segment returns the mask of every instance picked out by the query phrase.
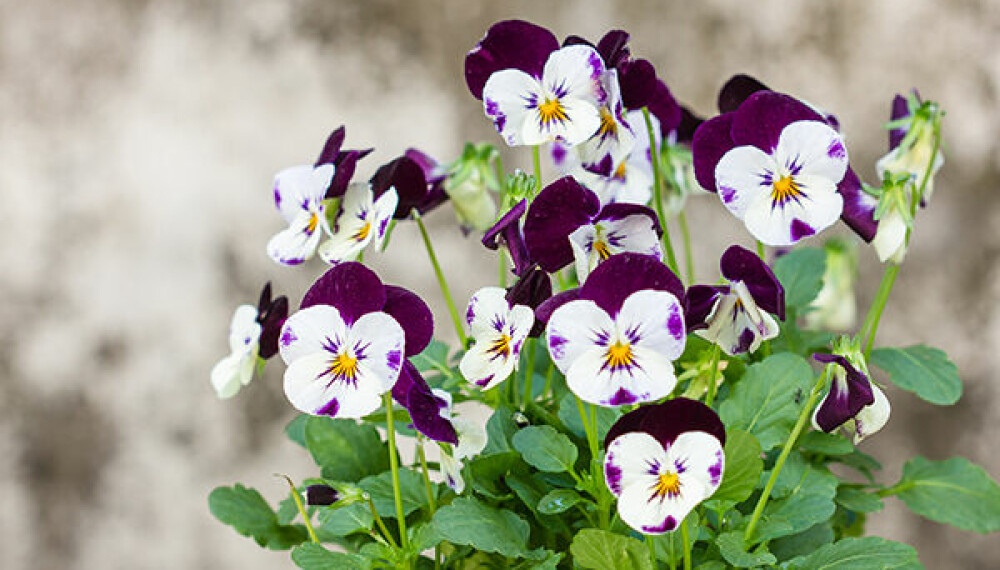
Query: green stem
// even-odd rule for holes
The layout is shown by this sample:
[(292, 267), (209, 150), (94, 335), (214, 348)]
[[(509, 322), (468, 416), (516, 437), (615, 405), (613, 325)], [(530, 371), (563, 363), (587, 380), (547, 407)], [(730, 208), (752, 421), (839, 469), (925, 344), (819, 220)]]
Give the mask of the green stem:
[[(429, 505), (430, 515), (432, 519), (436, 511), (436, 501), (430, 479), (424, 448), (425, 437), (418, 434), (417, 449), (418, 456), (421, 466)], [(435, 553), (434, 557), (435, 569), (439, 569), (441, 565), (441, 554), (439, 543), (434, 549)]]
[(318, 539), (311, 522), (310, 518), (297, 489), (291, 479), (286, 475), (278, 475), (286, 480), (290, 488), (290, 491), (298, 511), (304, 522), (306, 529), (311, 541), (318, 544), (320, 542)]
[(654, 541), (652, 535), (645, 535), (644, 537), (648, 548), (649, 557), (654, 569), (658, 567)]
[(533, 146), (533, 161), (535, 181), (535, 194), (536, 196), (542, 187), (540, 153), (540, 146)]
[(525, 369), (523, 401), (526, 404), (533, 401), (533, 392), (532, 394), (535, 357), (535, 352), (537, 343), (537, 339), (527, 339), (527, 365)]
[(815, 404), (821, 392), (828, 375), (828, 368), (821, 373), (806, 402), (791, 433), (786, 441), (782, 450), (773, 468), (770, 476), (752, 514), (744, 536), (744, 543), (749, 544), (757, 523), (760, 518), (782, 468), (795, 443), (805, 426)]
[(712, 349), (712, 354), (711, 358), (709, 382), (705, 402), (708, 407), (712, 407), (716, 393), (717, 387), (716, 376), (717, 376), (721, 350), (719, 346), (715, 344)]
[(760, 241), (758, 239), (756, 243), (757, 249), (757, 253), (760, 259), (766, 263), (766, 259), (765, 248), (764, 244)]
[(502, 251), (498, 251), (498, 269), (499, 277), (498, 281), (501, 288), (507, 288), (507, 272), (508, 270), (506, 256)]
[(402, 497), (401, 488), (399, 480), (399, 463), (395, 437), (395, 433), (393, 415), (393, 404), (391, 392), (386, 392), (383, 397), (386, 414), (387, 437), (388, 441), (391, 476), (395, 506), (400, 535), (400, 544), (404, 550), (408, 547), (408, 539), (406, 527), (405, 514), (402, 503)]
[(907, 481), (899, 484), (895, 486), (877, 491), (876, 495), (880, 497), (892, 496), (915, 487), (917, 485), (911, 481)]
[(683, 566), (684, 570), (691, 570), (692, 565), (691, 558), (691, 545), (688, 528), (687, 520), (685, 519), (681, 524), (681, 531), (683, 551)]
[(555, 368), (554, 362), (550, 361), (546, 374), (546, 378), (543, 393), (543, 399), (547, 399), (551, 393), (551, 386), (554, 374)]
[(436, 255), (428, 233), (419, 213), (414, 210), (412, 215), (417, 224), (434, 270), (443, 296), (453, 321), (454, 327), (464, 349), (467, 345), (467, 338), (458, 312)]
[(870, 307), (861, 330), (860, 335), (865, 339), (865, 349), (864, 353), (866, 362), (870, 356), (874, 341), (880, 321), (882, 313), (887, 303), (888, 299), (901, 266), (894, 263), (887, 263), (878, 292)]
[(671, 242), (662, 200), (662, 182), (660, 172), (660, 159), (655, 137), (655, 133), (651, 117), (648, 108), (644, 107), (642, 111), (646, 125), (650, 144), (651, 161), (653, 168), (654, 182), (653, 186), (654, 196), (654, 207), (662, 227), (663, 232), (662, 239), (669, 267), (675, 274), (679, 273), (676, 257)]
[(398, 546), (392, 535), (387, 528), (375, 507), (373, 502), (369, 495), (366, 493), (364, 495), (370, 510), (383, 536), (393, 548), (398, 548)]
[(676, 557), (675, 546), (674, 541), (672, 536), (670, 536), (669, 545), (670, 555), (669, 560), (669, 564), (670, 570), (676, 570), (676, 563), (675, 565)]
[(682, 210), (678, 215), (678, 220), (682, 236), (685, 259), (685, 273), (688, 284), (694, 283), (695, 276), (694, 261), (694, 257), (692, 254), (690, 235), (685, 212)]

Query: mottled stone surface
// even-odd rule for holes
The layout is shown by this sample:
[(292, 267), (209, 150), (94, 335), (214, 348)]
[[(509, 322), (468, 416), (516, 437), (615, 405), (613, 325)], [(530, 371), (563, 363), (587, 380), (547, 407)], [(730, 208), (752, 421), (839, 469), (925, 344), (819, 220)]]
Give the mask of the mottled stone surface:
[[(652, 60), (677, 96), (705, 115), (713, 110), (716, 88), (733, 72), (748, 72), (839, 114), (854, 162), (868, 180), (885, 143), (882, 128), (891, 95), (914, 84), (947, 108), (947, 157), (931, 209), (920, 215), (918, 232), (880, 333), (883, 344), (931, 343), (950, 352), (966, 380), (966, 397), (954, 408), (940, 410), (890, 388), (894, 416), (886, 429), (863, 446), (883, 461), (888, 483), (915, 452), (938, 458), (966, 454), (1000, 476), (994, 432), (1000, 418), (995, 346), (1000, 346), (1000, 229), (1000, 145), (1000, 4), (983, 0), (906, 0), (818, 2), (707, 0), (700, 2), (516, 2), (487, 6), (478, 3), (298, 0), (193, 2), (36, 0), (0, 3), (0, 256), (0, 340), (0, 567), (7, 569), (218, 569), (292, 568), (286, 554), (266, 552), (210, 518), (205, 499), (215, 485), (240, 481), (257, 486), (273, 501), (284, 493), (275, 471), (301, 478), (314, 473), (307, 455), (285, 440), (280, 429), (293, 414), (281, 392), (278, 366), (231, 401), (217, 402), (207, 381), (210, 366), (226, 349), (225, 331), (234, 306), (254, 300), (264, 279), (296, 299), (321, 266), (294, 271), (273, 265), (262, 248), (281, 223), (269, 200), (272, 174), (286, 166), (312, 160), (331, 127), (347, 124), (349, 146), (376, 146), (376, 155), (362, 163), (361, 175), (413, 144), (441, 158), (456, 156), (464, 139), (499, 141), (460, 78), (462, 57), (493, 20), (520, 15), (567, 33), (597, 36), (613, 25), (632, 31), (634, 51)], [(996, 541), (923, 521), (890, 499), (886, 511), (870, 517), (870, 531), (917, 545), (928, 568), (992, 568), (1000, 555)], [(458, 298), (493, 280), (495, 265), (472, 240), (463, 240), (446, 208), (429, 218)], [(402, 224), (387, 254), (371, 257), (386, 279), (424, 292), (448, 335), (447, 317), (413, 226)], [(748, 238), (717, 201), (705, 198), (691, 205), (701, 277), (713, 280), (717, 257), (729, 242)], [(873, 297), (880, 273), (872, 251), (863, 251), (862, 302)], [(526, 153), (506, 154), (507, 164), (528, 165)]]

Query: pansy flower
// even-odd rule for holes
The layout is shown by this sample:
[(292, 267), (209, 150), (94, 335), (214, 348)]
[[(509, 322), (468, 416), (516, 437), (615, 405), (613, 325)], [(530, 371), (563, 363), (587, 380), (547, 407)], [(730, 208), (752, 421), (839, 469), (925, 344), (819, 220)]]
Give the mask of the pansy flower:
[(639, 532), (646, 534), (661, 534), (674, 531), (691, 511), (715, 492), (721, 484), (724, 468), (725, 429), (717, 414), (701, 402), (684, 398), (674, 398), (663, 403), (641, 407), (622, 416), (610, 429), (605, 441), (604, 473), (607, 486), (618, 499), (618, 513), (622, 521)]
[[(535, 310), (552, 297), (552, 287), (550, 278), (548, 273), (540, 268), (534, 266), (518, 278), (514, 285), (508, 288), (505, 298), (511, 306), (522, 305)], [(537, 338), (544, 332), (544, 323), (536, 318), (528, 337)]]
[(574, 261), (578, 278), (582, 283), (598, 264), (619, 253), (628, 252), (646, 254), (661, 260), (662, 256), (659, 240), (662, 230), (654, 212), (646, 207), (633, 204), (608, 204), (602, 208), (597, 195), (583, 186), (572, 177), (566, 176), (554, 182), (541, 191), (532, 203), (525, 220), (524, 233), (527, 249), (531, 258), (545, 271), (554, 272)]
[(457, 435), (458, 443), (452, 449), (442, 445), (440, 451), (440, 468), (446, 484), (459, 494), (464, 490), (465, 484), (461, 472), (464, 460), (472, 458), (480, 454), (487, 445), (488, 437), (485, 425), (456, 414), (452, 404), (451, 394), (442, 390), (433, 390), (433, 394), (444, 404), (440, 411), (440, 417), (452, 425)]
[(229, 343), (231, 353), (216, 364), (211, 371), (211, 382), (219, 398), (225, 399), (234, 396), (243, 385), (247, 385), (252, 379), (258, 359), (268, 360), (278, 352), (277, 342), (280, 329), (288, 313), (288, 299), (283, 295), (272, 300), (271, 285), (267, 283), (261, 293), (257, 307), (250, 305), (242, 305), (236, 309), (230, 325)]
[(578, 291), (555, 296), (535, 312), (542, 321), (547, 313), (547, 347), (555, 365), (566, 377), (568, 387), (582, 400), (604, 406), (615, 406), (657, 400), (670, 394), (676, 384), (673, 361), (683, 353), (686, 337), (684, 321), (684, 291), (681, 282), (662, 262), (651, 256), (631, 253), (623, 253), (611, 257), (596, 268)]
[(778, 324), (773, 315), (779, 319), (784, 320), (785, 303), (783, 287), (768, 266), (755, 253), (735, 245), (727, 249), (719, 262), (723, 276), (729, 281), (728, 285), (718, 286), (696, 285), (688, 289), (688, 328), (708, 340), (719, 345), (726, 354), (731, 356), (756, 351), (762, 342), (776, 337), (780, 332)]
[(626, 118), (616, 71), (612, 70), (604, 74), (601, 82), (607, 97), (599, 109), (600, 117), (600, 125), (596, 132), (587, 140), (573, 148), (581, 165), (585, 167), (597, 164), (607, 156), (614, 164), (618, 164), (627, 158), (635, 146), (635, 133)]
[(276, 175), (273, 192), (275, 204), (282, 216), (290, 227), (273, 236), (267, 244), (268, 255), (277, 262), (289, 265), (297, 265), (314, 256), (323, 234), (331, 234), (327, 220), (325, 198), (336, 168), (331, 163), (318, 166), (300, 165), (283, 170)]
[(307, 291), (298, 312), (289, 317), (282, 328), (279, 344), (280, 354), (288, 366), (284, 378), (284, 389), (289, 401), (299, 410), (309, 414), (356, 418), (366, 415), (378, 408), (381, 402), (380, 396), (391, 389), (398, 379), (405, 358), (418, 353), (429, 343), (433, 330), (431, 312), (419, 297), (405, 289), (383, 285), (375, 273), (358, 263), (348, 262), (330, 269)]
[(466, 313), (466, 321), (470, 328), (474, 344), (466, 353), (460, 362), (459, 369), (465, 379), (481, 389), (488, 390), (503, 382), (517, 367), (524, 342), (535, 323), (534, 313), (531, 308), (523, 305), (511, 305), (506, 298), (506, 291), (498, 287), (487, 287), (477, 291), (469, 302)]
[(484, 246), (492, 250), (496, 250), (503, 244), (510, 258), (514, 275), (524, 274), (533, 263), (526, 246), (520, 222), (527, 208), (527, 200), (521, 200), (516, 204), (486, 231), (481, 241)]
[(382, 244), (388, 231), (389, 223), (397, 211), (398, 197), (395, 188), (389, 188), (376, 198), (372, 185), (364, 183), (351, 183), (344, 194), (334, 228), (330, 233), (330, 238), (319, 247), (319, 253), (322, 259), (328, 263), (333, 264), (356, 260), (360, 253), (373, 241), (377, 247)]
[(496, 218), (497, 208), (490, 194), (499, 190), (501, 181), (497, 179), (495, 164), (499, 153), (493, 146), (484, 143), (479, 145), (466, 144), (460, 158), (446, 168), (446, 176), (443, 182), (443, 188), (450, 200), (457, 219), (464, 233), (468, 233), (470, 229), (485, 230)]
[(601, 124), (600, 109), (608, 97), (601, 83), (605, 70), (601, 57), (593, 48), (581, 45), (563, 47), (549, 54), (540, 75), (534, 75), (515, 68), (499, 70), (490, 76), (483, 89), (484, 111), (509, 146), (536, 145), (548, 142), (559, 141), (572, 145), (582, 143), (597, 132)]
[(458, 444), (458, 435), (448, 416), (443, 415), (443, 411), (450, 407), (450, 394), (446, 400), (430, 388), (417, 369), (408, 359), (404, 364), (397, 381), (392, 390), (393, 399), (409, 411), (414, 429), (430, 439), (441, 442), (453, 444)]
[(413, 209), (422, 214), (427, 213), (447, 199), (447, 195), (444, 191), (443, 182), (445, 177), (442, 173), (434, 171), (434, 162), (430, 157), (414, 149), (409, 149), (405, 154), (380, 167), (370, 179), (373, 196), (381, 197), (393, 189), (398, 199), (397, 205), (392, 217), (399, 220), (409, 218)]
[(465, 78), (470, 92), (478, 99), (483, 99), (484, 87), (490, 77), (496, 72), (507, 69), (517, 69), (534, 77), (540, 77), (550, 54), (560, 48), (558, 40), (552, 32), (542, 27), (523, 20), (505, 20), (493, 24), (482, 39), (466, 56), (464, 66)]
[(786, 95), (758, 88), (760, 83), (732, 88), (732, 80), (719, 96), (723, 114), (704, 123), (697, 129), (692, 144), (695, 173), (700, 184), (709, 191), (718, 192), (725, 206), (745, 224), (752, 235), (765, 244), (777, 246), (791, 245), (830, 226), (840, 217), (864, 239), (871, 240), (875, 233), (874, 211), (876, 202), (862, 190), (860, 181), (850, 168), (843, 140), (830, 116), (818, 112), (807, 104)]
[(812, 423), (815, 429), (827, 432), (832, 432), (842, 427), (852, 435), (855, 444), (879, 430), (887, 423), (890, 413), (890, 404), (883, 392), (869, 379), (859, 350), (852, 357), (836, 354), (814, 354), (813, 359), (832, 366), (830, 390), (812, 415)]

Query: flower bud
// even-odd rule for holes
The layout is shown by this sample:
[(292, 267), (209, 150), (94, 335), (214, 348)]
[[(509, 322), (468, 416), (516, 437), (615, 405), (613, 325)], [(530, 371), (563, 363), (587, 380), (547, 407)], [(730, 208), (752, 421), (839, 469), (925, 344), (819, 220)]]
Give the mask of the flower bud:
[(498, 182), (493, 171), (493, 163), (498, 153), (490, 144), (475, 145), (467, 144), (461, 157), (448, 168), (448, 176), (444, 183), (444, 189), (450, 198), (459, 223), (464, 227), (482, 231), (488, 228), (496, 218), (497, 209), (488, 191), (498, 191)]
[(830, 240), (825, 244), (826, 266), (821, 290), (810, 305), (810, 311), (805, 314), (805, 323), (808, 328), (838, 331), (848, 330), (854, 327), (857, 316), (856, 299), (854, 288), (856, 277), (856, 249), (848, 242), (841, 240)]

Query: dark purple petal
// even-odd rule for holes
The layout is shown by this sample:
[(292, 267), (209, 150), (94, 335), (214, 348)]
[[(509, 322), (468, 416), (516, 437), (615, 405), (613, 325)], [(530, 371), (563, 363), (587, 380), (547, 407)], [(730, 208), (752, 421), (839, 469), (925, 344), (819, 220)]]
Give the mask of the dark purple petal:
[(401, 401), (402, 390), (393, 389), (393, 398), (407, 409), (410, 415), (414, 428), (423, 435), (433, 440), (457, 445), (458, 441), (457, 433), (449, 420), (442, 417), (441, 412), (447, 405), (446, 401), (434, 395), (427, 384), (413, 364), (407, 360), (401, 370), (397, 386), (401, 383), (406, 386), (405, 401)]
[(614, 203), (606, 205), (592, 222), (595, 223), (602, 221), (611, 221), (620, 220), (633, 215), (643, 215), (648, 217), (653, 228), (656, 232), (658, 236), (662, 236), (662, 228), (655, 211), (648, 207), (636, 204), (622, 203)]
[(332, 504), (339, 500), (339, 495), (335, 488), (325, 485), (308, 485), (305, 493), (307, 506), (327, 506)]
[(685, 300), (685, 290), (680, 280), (664, 263), (652, 256), (634, 253), (620, 253), (611, 257), (597, 266), (580, 289), (580, 298), (592, 300), (611, 316), (616, 315), (627, 297), (638, 290), (662, 290), (673, 294), (683, 307)]
[(707, 328), (706, 320), (712, 312), (720, 296), (729, 293), (729, 288), (725, 286), (696, 285), (688, 288), (687, 293), (687, 308), (685, 316), (685, 321), (688, 333), (700, 329)]
[(860, 180), (853, 169), (849, 167), (846, 172), (844, 177), (838, 185), (837, 191), (842, 195), (844, 203), (841, 219), (863, 239), (867, 242), (871, 242), (877, 231), (877, 222), (874, 217), (879, 202), (877, 198), (864, 191)]
[(315, 164), (316, 167), (327, 163), (336, 164), (339, 155), (343, 144), (345, 140), (346, 132), (344, 126), (340, 126), (329, 135), (321, 152)]
[(743, 74), (737, 74), (728, 80), (720, 91), (718, 98), (718, 107), (721, 113), (726, 113), (734, 111), (753, 94), (759, 91), (770, 91), (768, 87), (753, 77)]
[[(892, 101), (890, 116), (890, 121), (895, 121), (910, 115), (909, 108), (906, 98), (897, 94)], [(890, 151), (898, 147), (902, 141), (906, 134), (906, 130), (902, 128), (890, 129), (888, 134), (889, 148)]]
[(428, 191), (428, 184), (423, 170), (418, 163), (406, 156), (402, 156), (393, 160), (379, 168), (370, 180), (374, 197), (379, 197), (390, 188), (395, 188), (399, 201), (393, 217), (397, 219), (404, 219), (409, 217), (411, 210), (422, 204), (426, 199)]
[(542, 190), (534, 200), (527, 213), (524, 225), (524, 239), (531, 258), (547, 271), (554, 272), (574, 261), (573, 252), (568, 237), (572, 232), (581, 226), (589, 223), (600, 210), (600, 202), (596, 194), (581, 185), (572, 176), (566, 176), (554, 182)]
[(731, 136), (736, 146), (753, 145), (770, 155), (776, 147), (782, 130), (791, 123), (802, 120), (814, 120), (826, 123), (825, 119), (804, 103), (790, 96), (770, 91), (760, 91), (750, 96), (734, 113)]
[(584, 168), (591, 173), (607, 177), (610, 177), (615, 167), (613, 160), (610, 154), (605, 154), (600, 161), (590, 164), (585, 164)]
[(813, 355), (814, 359), (825, 364), (834, 363), (840, 365), (845, 371), (846, 387), (840, 387), (836, 381), (832, 381), (830, 391), (819, 407), (816, 416), (816, 422), (825, 432), (831, 432), (849, 420), (853, 418), (866, 406), (874, 403), (874, 394), (869, 380), (866, 375), (859, 371), (843, 356), (818, 353)]
[(266, 360), (277, 354), (279, 350), (278, 341), (281, 329), (288, 315), (289, 309), (289, 302), (286, 296), (279, 296), (268, 304), (266, 310), (258, 314), (258, 321), (262, 328), (259, 340), (259, 356)]
[(334, 306), (346, 322), (352, 323), (364, 314), (382, 310), (386, 303), (387, 295), (385, 286), (374, 272), (360, 263), (354, 262), (345, 262), (331, 268), (318, 279), (305, 294), (300, 305), (300, 309), (322, 304)]
[(755, 253), (738, 245), (734, 245), (727, 249), (720, 261), (720, 266), (723, 276), (730, 281), (740, 281), (744, 283), (759, 307), (772, 314), (776, 315), (780, 320), (784, 320), (785, 306), (784, 290), (778, 279), (764, 261)]
[(704, 119), (696, 115), (686, 107), (681, 106), (681, 119), (676, 131), (676, 143), (691, 145), (695, 132), (700, 125), (706, 121)]
[[(522, 305), (527, 306), (535, 310), (543, 303), (552, 297), (551, 281), (549, 275), (543, 270), (537, 267), (532, 269), (519, 278), (517, 282), (508, 290), (505, 298), (510, 305)], [(544, 330), (545, 323), (536, 318), (534, 325), (529, 333), (530, 337), (538, 338)]]
[(564, 40), (561, 47), (565, 47), (573, 45), (584, 45), (597, 49), (592, 42), (580, 36), (574, 35), (568, 35)]
[(665, 447), (673, 443), (680, 434), (693, 431), (705, 432), (717, 438), (723, 447), (725, 443), (725, 428), (718, 415), (710, 408), (699, 401), (678, 397), (659, 404), (646, 405), (624, 415), (610, 428), (605, 440), (605, 448), (617, 437), (630, 432), (644, 432), (654, 437)]
[(731, 132), (734, 113), (726, 113), (703, 122), (696, 130), (692, 139), (692, 147), (693, 163), (696, 179), (703, 188), (711, 192), (716, 192), (715, 169), (722, 156), (736, 146), (731, 137)]
[(354, 175), (356, 168), (357, 161), (364, 157), (370, 150), (362, 151), (352, 150), (340, 154), (336, 164), (336, 168), (329, 187), (326, 194), (326, 198), (340, 197), (344, 194)]
[(527, 207), (527, 200), (521, 200), (496, 223), (485, 232), (482, 242), (489, 249), (496, 250), (502, 241), (507, 248), (512, 260), (514, 273), (521, 276), (532, 264), (532, 259), (527, 248), (519, 223)]
[(506, 20), (494, 24), (476, 47), (467, 54), (465, 61), (465, 77), (470, 92), (478, 99), (482, 99), (482, 90), (490, 75), (497, 71), (510, 68), (516, 68), (537, 78), (541, 76), (546, 61), (551, 53), (559, 48), (558, 40), (549, 30), (523, 20)]
[(409, 357), (420, 353), (429, 343), (433, 335), (433, 317), (429, 308), (419, 296), (404, 288), (390, 285), (385, 285), (386, 301), (382, 310), (394, 318), (404, 330), (405, 338), (405, 355)]
[(570, 290), (561, 292), (552, 296), (548, 299), (540, 304), (535, 310), (536, 322), (546, 325), (553, 312), (563, 305), (569, 302), (580, 298), (580, 289), (572, 289)]
[[(640, 109), (649, 105), (654, 99), (664, 109), (668, 109), (669, 103), (665, 104), (661, 99), (663, 95), (658, 89), (658, 82), (653, 64), (644, 59), (637, 59), (623, 62), (617, 67), (623, 106), (628, 110)], [(666, 94), (669, 96), (669, 89)]]
[(614, 68), (629, 60), (631, 56), (628, 46), (628, 42), (630, 37), (628, 33), (622, 30), (611, 30), (605, 34), (597, 44), (596, 49), (603, 59), (608, 69)]
[(665, 83), (661, 80), (657, 79), (652, 93), (648, 100), (647, 105), (651, 114), (659, 120), (660, 126), (661, 134), (665, 136), (676, 130), (681, 123), (682, 117), (682, 113), (681, 108)]
[(272, 293), (271, 283), (267, 282), (263, 288), (259, 297), (257, 308), (258, 315), (264, 313), (270, 305)]

